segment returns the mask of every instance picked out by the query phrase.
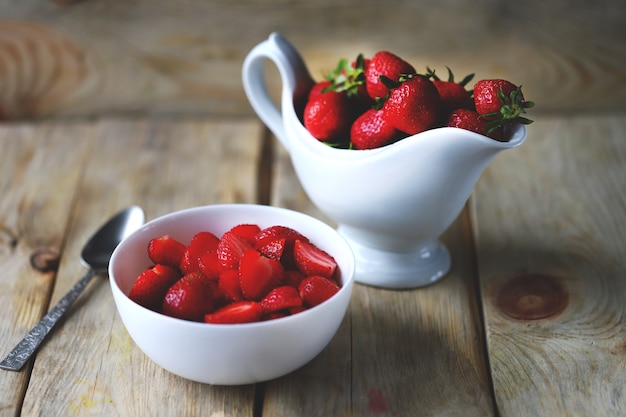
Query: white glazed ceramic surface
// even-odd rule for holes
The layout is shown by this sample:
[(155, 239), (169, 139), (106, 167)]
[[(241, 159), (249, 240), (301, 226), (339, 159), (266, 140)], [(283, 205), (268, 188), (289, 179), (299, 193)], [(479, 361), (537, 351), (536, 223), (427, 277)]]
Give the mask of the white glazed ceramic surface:
[[(387, 288), (409, 288), (423, 286), (441, 279), (450, 270), (451, 262), (448, 252), (438, 239), (459, 214), (484, 168), (498, 152), (521, 145), (527, 135), (523, 125), (514, 126), (510, 142), (499, 142), (478, 134), (457, 128), (440, 128), (429, 130), (381, 148), (361, 151), (331, 148), (312, 137), (300, 121), (293, 103), (302, 103), (313, 82), (303, 61), (296, 50), (281, 36), (275, 33), (250, 52), (243, 64), (242, 74), (244, 89), (253, 108), (289, 152), (295, 171), (307, 195), (318, 208), (338, 224), (338, 230), (348, 241), (356, 255), (356, 282)], [(283, 83), (280, 111), (266, 92), (262, 66), (269, 60), (277, 66)]]
[[(212, 384), (227, 385), (249, 384), (279, 377), (300, 368), (319, 354), (334, 336), (347, 310), (354, 281), (354, 256), (346, 241), (331, 227), (312, 217), (286, 209), (259, 205), (225, 204), (188, 209), (153, 220), (123, 241), (115, 250), (109, 266), (110, 283), (117, 308), (125, 326), (137, 346), (153, 361), (170, 372), (191, 380)], [(335, 296), (318, 306), (293, 316), (264, 322), (234, 325), (216, 325), (186, 321), (168, 317), (144, 308), (130, 300), (127, 295), (138, 275), (151, 264), (147, 256), (147, 245), (152, 238), (167, 234), (187, 244), (194, 234), (206, 229), (219, 236), (232, 227), (242, 223), (253, 223), (263, 227), (282, 225), (296, 229), (334, 257), (338, 263), (343, 284), (341, 289)]]

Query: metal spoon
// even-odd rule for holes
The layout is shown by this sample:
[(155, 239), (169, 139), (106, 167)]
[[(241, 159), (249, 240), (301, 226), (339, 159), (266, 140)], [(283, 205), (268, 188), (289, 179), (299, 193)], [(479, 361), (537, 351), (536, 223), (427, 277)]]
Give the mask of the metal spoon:
[(89, 240), (84, 247), (81, 254), (81, 261), (90, 270), (74, 286), (41, 320), (15, 347), (0, 363), (0, 368), (12, 371), (19, 371), (37, 349), (54, 326), (86, 287), (95, 275), (106, 272), (112, 252), (123, 239), (141, 226), (144, 222), (144, 214), (142, 208), (135, 206), (131, 206), (115, 215), (96, 232)]

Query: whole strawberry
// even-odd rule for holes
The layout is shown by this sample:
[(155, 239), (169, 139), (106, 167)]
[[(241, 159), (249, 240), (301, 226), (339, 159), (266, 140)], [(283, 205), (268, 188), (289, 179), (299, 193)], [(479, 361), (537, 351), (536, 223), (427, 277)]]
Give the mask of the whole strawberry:
[(389, 89), (387, 85), (381, 80), (381, 76), (385, 77), (394, 81), (398, 81), (402, 75), (415, 74), (416, 72), (413, 66), (398, 56), (388, 51), (379, 51), (370, 59), (365, 71), (366, 88), (369, 95), (373, 100), (386, 97)]
[(327, 91), (323, 91), (318, 94), (311, 96), (304, 109), (303, 120), (305, 126), (312, 136), (323, 142), (338, 143), (345, 142), (349, 136), (350, 127), (357, 115), (346, 92)]
[(364, 58), (360, 53), (350, 65), (346, 59), (341, 59), (335, 69), (329, 73), (326, 79), (332, 86), (326, 87), (326, 91), (330, 89), (339, 93), (345, 92), (350, 100), (352, 105), (357, 113), (361, 113), (374, 104), (367, 91), (365, 72), (369, 65), (370, 60)]
[(476, 111), (484, 118), (490, 121), (488, 129), (497, 127), (501, 127), (508, 123), (514, 122), (524, 124), (529, 124), (533, 121), (521, 116), (526, 109), (534, 106), (533, 102), (525, 100), (521, 88), (506, 80), (500, 79), (485, 79), (477, 82), (474, 87), (474, 100)]
[(385, 100), (382, 109), (388, 121), (397, 129), (409, 135), (413, 135), (434, 127), (439, 120), (441, 112), (441, 102), (439, 94), (433, 83), (427, 77), (420, 75), (414, 75), (402, 78), (397, 83), (387, 79), (384, 79), (386, 83), (392, 87), (389, 93), (389, 97)]
[(455, 80), (453, 72), (447, 66), (448, 78), (446, 81), (442, 80), (436, 75), (434, 70), (427, 68), (428, 74), (439, 93), (441, 101), (442, 111), (446, 118), (450, 113), (452, 111), (460, 108), (473, 109), (474, 107), (474, 101), (471, 92), (467, 91), (465, 87), (473, 78), (475, 74), (470, 74), (457, 83)]
[(350, 137), (353, 148), (359, 150), (378, 148), (394, 142), (400, 139), (405, 135), (397, 129), (385, 118), (382, 110), (370, 109), (356, 119), (351, 128)]
[(498, 127), (490, 131), (487, 130), (487, 126), (489, 121), (481, 117), (476, 111), (469, 109), (457, 109), (450, 114), (446, 122), (446, 126), (460, 128), (474, 132), (491, 138), (500, 141), (504, 141), (503, 127)]

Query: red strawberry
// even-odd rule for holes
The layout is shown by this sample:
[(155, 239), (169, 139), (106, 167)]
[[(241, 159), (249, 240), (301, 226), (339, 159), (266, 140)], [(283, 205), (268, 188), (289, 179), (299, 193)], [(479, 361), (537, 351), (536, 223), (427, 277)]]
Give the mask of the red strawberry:
[(191, 242), (187, 247), (180, 264), (180, 268), (183, 274), (187, 274), (200, 271), (199, 262), (200, 256), (216, 249), (219, 239), (212, 232), (199, 232), (193, 236)]
[(298, 290), (305, 306), (312, 307), (320, 304), (330, 298), (340, 290), (340, 289), (336, 282), (321, 276), (317, 276), (310, 276), (304, 279), (301, 283)]
[(240, 301), (225, 306), (212, 313), (206, 314), (204, 318), (205, 323), (222, 324), (237, 324), (255, 322), (260, 321), (262, 317), (263, 311), (260, 303), (251, 301)]
[(351, 102), (352, 107), (359, 113), (363, 112), (369, 107), (374, 104), (367, 91), (365, 73), (366, 69), (369, 65), (369, 60), (365, 59), (361, 53), (349, 66), (347, 60), (343, 59), (340, 60), (336, 69), (327, 76), (327, 80), (331, 83), (331, 86), (325, 88), (338, 92), (346, 92)]
[(504, 141), (503, 129), (498, 127), (490, 132), (487, 131), (487, 126), (489, 122), (485, 119), (480, 117), (478, 113), (473, 110), (467, 109), (457, 109), (451, 113), (446, 122), (446, 126), (465, 129), (491, 138), (500, 141)]
[(508, 81), (500, 79), (479, 80), (474, 87), (474, 102), (477, 113), (491, 122), (487, 129), (491, 129), (494, 126), (503, 126), (508, 123), (514, 122), (524, 124), (529, 124), (533, 121), (521, 116), (526, 109), (534, 106), (533, 102), (525, 100), (521, 88)]
[(285, 317), (287, 317), (292, 314), (288, 311), (287, 310), (283, 311), (277, 311), (269, 313), (264, 313), (262, 319), (262, 320), (266, 321), (273, 320)]
[(182, 319), (194, 321), (202, 321), (205, 315), (213, 309), (214, 298), (213, 289), (210, 283), (201, 273), (197, 272), (186, 275), (171, 286), (165, 295), (163, 302), (162, 312), (166, 315)]
[(311, 98), (307, 103), (304, 110), (303, 119), (304, 124), (308, 131), (317, 139), (324, 142), (329, 142), (333, 144), (339, 144), (348, 140), (350, 127), (356, 116), (355, 111), (346, 92), (327, 91)]
[(332, 279), (337, 268), (337, 264), (333, 257), (316, 246), (308, 242), (297, 240), (294, 245), (294, 257), (297, 267), (305, 276), (318, 275)]
[(218, 281), (218, 285), (219, 289), (224, 296), (231, 301), (242, 301), (244, 298), (241, 289), (240, 279), (239, 275), (239, 271), (235, 269), (231, 269), (222, 272), (219, 276)]
[(156, 311), (160, 311), (164, 296), (170, 287), (181, 278), (181, 274), (175, 269), (165, 265), (158, 264), (153, 267), (147, 269), (140, 274), (133, 285), (128, 295), (131, 300), (144, 307)]
[(255, 237), (255, 244), (257, 248), (262, 247), (267, 243), (276, 239), (285, 238), (292, 242), (298, 239), (301, 240), (307, 240), (307, 238), (295, 229), (285, 226), (279, 225), (275, 225), (262, 229)]
[(291, 286), (281, 286), (273, 289), (262, 299), (260, 303), (264, 313), (270, 313), (278, 311), (302, 306), (302, 299), (297, 289)]
[(239, 235), (244, 238), (252, 244), (256, 243), (255, 242), (255, 237), (261, 230), (259, 226), (255, 224), (238, 224), (229, 230), (234, 233)]
[(322, 94), (325, 90), (332, 89), (332, 81), (328, 80), (326, 80), (315, 83), (309, 92), (308, 96), (308, 100), (311, 100)]
[(466, 85), (473, 79), (474, 74), (467, 75), (464, 79), (457, 83), (455, 81), (453, 72), (447, 66), (448, 76), (448, 80), (446, 81), (441, 80), (435, 73), (435, 71), (427, 67), (427, 75), (431, 78), (433, 83), (437, 89), (441, 100), (442, 112), (445, 118), (452, 111), (461, 108), (474, 109), (474, 102), (472, 97), (472, 93), (465, 89)]
[(226, 269), (238, 269), (240, 259), (246, 251), (252, 248), (252, 244), (250, 243), (244, 238), (237, 234), (230, 231), (223, 234), (218, 243), (217, 250), (217, 258), (220, 265)]
[(299, 313), (307, 310), (307, 307), (303, 306), (298, 306), (300, 307), (294, 307), (289, 309), (289, 314), (292, 315), (297, 314)]
[(148, 245), (148, 257), (156, 264), (161, 264), (169, 266), (173, 268), (179, 268), (180, 263), (186, 248), (184, 244), (176, 240), (169, 235), (164, 235), (159, 237), (158, 237), (151, 240)]
[(388, 122), (385, 117), (382, 110), (370, 109), (356, 119), (351, 128), (350, 137), (353, 147), (358, 150), (378, 148), (394, 142), (400, 139), (405, 135)]
[(388, 86), (381, 81), (380, 76), (383, 76), (394, 81), (398, 81), (401, 75), (412, 74), (416, 72), (413, 66), (396, 55), (387, 51), (378, 51), (369, 61), (369, 63), (365, 69), (366, 88), (369, 95), (372, 99), (383, 98), (387, 96), (388, 92)]
[[(256, 249), (261, 253), (269, 258), (273, 259), (280, 260), (284, 253), (288, 253), (285, 249), (287, 245), (287, 238), (283, 237), (284, 238), (277, 238), (264, 243), (264, 244)], [(293, 245), (291, 243), (291, 248)]]
[(203, 273), (208, 279), (217, 279), (222, 271), (224, 270), (218, 261), (217, 254), (216, 250), (212, 250), (201, 255), (198, 260), (198, 265), (199, 271)]
[(442, 113), (447, 114), (452, 110), (460, 108), (473, 109), (474, 103), (470, 94), (462, 85), (452, 82), (446, 81), (432, 80), (433, 83), (437, 89), (441, 99)]
[(290, 266), (292, 262), (293, 243), (297, 240), (303, 240), (308, 241), (308, 239), (300, 233), (292, 228), (280, 225), (276, 225), (265, 228), (258, 233), (255, 238), (255, 248), (264, 255), (271, 258), (279, 260), (285, 255), (285, 257), (282, 261), (284, 265)]
[(398, 83), (389, 83), (393, 87), (390, 91), (388, 99), (383, 104), (382, 109), (388, 121), (397, 129), (409, 135), (413, 135), (431, 128), (438, 122), (441, 110), (441, 103), (438, 91), (432, 82), (425, 77), (420, 75), (416, 75), (401, 79)]
[(272, 259), (266, 257), (254, 249), (250, 249), (244, 253), (241, 259), (239, 267), (239, 274), (241, 289), (242, 293), (246, 299), (254, 301), (259, 301), (272, 289), (279, 285), (283, 278), (284, 270), (282, 265), (279, 261)]
[(301, 271), (295, 270), (286, 270), (285, 269), (284, 274), (283, 282), (287, 285), (294, 286), (292, 287), (297, 288), (302, 280), (306, 277), (305, 276)]

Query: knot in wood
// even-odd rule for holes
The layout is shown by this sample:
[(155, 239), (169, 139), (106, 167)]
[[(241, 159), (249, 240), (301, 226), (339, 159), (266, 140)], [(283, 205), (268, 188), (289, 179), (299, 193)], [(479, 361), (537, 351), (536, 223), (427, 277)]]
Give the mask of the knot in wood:
[(529, 274), (517, 276), (503, 284), (497, 293), (495, 299), (495, 306), (504, 314), (512, 318), (519, 320), (533, 320), (544, 319), (559, 314), (564, 310), (568, 303), (568, 295), (557, 278), (551, 276), (540, 274)]
[(44, 273), (52, 272), (56, 272), (58, 268), (59, 264), (59, 253), (55, 249), (49, 248), (40, 248), (35, 250), (32, 254), (30, 258), (30, 263), (33, 268), (38, 271)]

